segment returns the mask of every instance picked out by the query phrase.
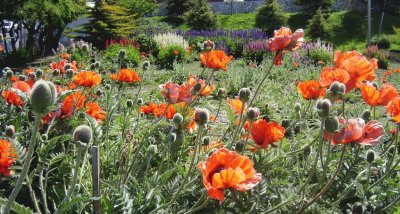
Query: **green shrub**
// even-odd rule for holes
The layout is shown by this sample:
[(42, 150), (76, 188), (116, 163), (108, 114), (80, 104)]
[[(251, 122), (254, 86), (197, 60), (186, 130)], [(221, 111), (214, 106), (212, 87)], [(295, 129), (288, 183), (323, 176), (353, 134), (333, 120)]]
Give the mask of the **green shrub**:
[(318, 39), (318, 38), (326, 40), (329, 36), (327, 28), (327, 23), (324, 17), (323, 16), (321, 9), (318, 9), (316, 14), (314, 15), (312, 19), (309, 20), (309, 24), (307, 25), (306, 34), (307, 35), (311, 38), (314, 39)]
[(139, 43), (139, 47), (141, 52), (150, 53), (154, 55), (157, 55), (159, 50), (158, 51), (158, 47), (156, 43), (153, 39), (153, 38), (148, 36), (144, 34), (140, 34), (136, 37), (136, 41)]
[(267, 0), (262, 6), (258, 8), (257, 13), (255, 20), (255, 26), (261, 29), (262, 29), (268, 33), (272, 34), (274, 30), (286, 25), (287, 23), (287, 19), (284, 14), (281, 7), (276, 1), (277, 0)]
[(312, 62), (316, 64), (320, 62), (321, 61), (323, 61), (324, 64), (328, 64), (328, 63), (332, 62), (332, 60), (333, 56), (329, 53), (321, 49), (311, 49), (309, 52), (309, 57), (311, 61)]
[(390, 41), (387, 35), (380, 35), (378, 39), (378, 36), (376, 36), (372, 37), (371, 42), (373, 45), (377, 45), (380, 49), (386, 49), (390, 48)]
[(189, 11), (187, 12), (186, 17), (187, 24), (193, 29), (209, 29), (216, 28), (217, 26), (217, 20), (216, 16), (211, 10), (207, 0), (195, 0), (191, 6)]
[(104, 53), (104, 59), (110, 61), (115, 62), (119, 62), (118, 54), (121, 49), (125, 49), (126, 53), (126, 57), (125, 58), (122, 62), (122, 66), (125, 67), (134, 67), (139, 65), (140, 61), (140, 52), (135, 48), (131, 46), (123, 46), (116, 44), (107, 48)]
[(187, 57), (187, 51), (183, 48), (181, 46), (173, 45), (171, 46), (170, 46), (163, 48), (160, 49), (157, 59), (157, 61), (160, 66), (160, 67), (168, 69), (173, 69), (173, 66), (174, 62), (178, 62), (179, 63), (185, 61)]
[[(78, 62), (82, 62), (84, 58), (84, 54), (81, 48), (76, 48), (74, 52), (71, 55), (71, 59), (76, 61)], [(87, 53), (86, 54), (87, 56)]]
[(229, 53), (235, 58), (241, 58), (243, 53), (243, 41), (239, 39), (233, 39), (229, 38), (227, 39), (226, 40), (226, 45), (229, 50)]
[(370, 59), (373, 58), (379, 59), (378, 60), (378, 67), (382, 69), (387, 69), (389, 64), (389, 56), (388, 52), (383, 50), (379, 50), (378, 46), (371, 46), (365, 49), (363, 54)]

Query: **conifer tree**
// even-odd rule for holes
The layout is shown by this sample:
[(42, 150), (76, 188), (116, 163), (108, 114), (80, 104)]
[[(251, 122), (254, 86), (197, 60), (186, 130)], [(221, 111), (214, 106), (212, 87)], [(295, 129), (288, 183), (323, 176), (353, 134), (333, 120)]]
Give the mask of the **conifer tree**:
[(192, 3), (191, 7), (186, 16), (186, 19), (189, 26), (193, 29), (208, 29), (215, 28), (217, 25), (217, 20), (215, 15), (211, 10), (207, 0), (194, 0), (193, 5)]
[(281, 7), (276, 1), (277, 0), (266, 0), (264, 4), (260, 7), (258, 8), (256, 17), (255, 22), (255, 26), (265, 31), (270, 34), (272, 34), (274, 30), (286, 25), (287, 21), (287, 19), (285, 16)]

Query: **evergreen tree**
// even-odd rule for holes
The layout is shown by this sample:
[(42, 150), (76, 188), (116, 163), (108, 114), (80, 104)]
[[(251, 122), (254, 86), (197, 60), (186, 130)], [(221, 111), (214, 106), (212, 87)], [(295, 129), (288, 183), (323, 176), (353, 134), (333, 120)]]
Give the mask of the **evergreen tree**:
[(189, 26), (193, 29), (208, 29), (215, 28), (217, 25), (217, 19), (215, 15), (211, 10), (207, 0), (194, 0), (193, 5), (192, 3), (191, 8), (186, 15), (186, 19)]
[(320, 7), (323, 11), (328, 10), (330, 10), (334, 2), (334, 0), (295, 0), (295, 4), (297, 4), (304, 7), (304, 12), (308, 13), (312, 13), (315, 14)]
[(321, 9), (318, 9), (315, 15), (309, 20), (309, 24), (307, 25), (306, 34), (307, 35), (311, 38), (314, 39), (320, 38), (321, 39), (327, 39), (328, 37), (327, 23), (322, 13)]
[(166, 3), (167, 16), (169, 20), (176, 23), (180, 23), (183, 22), (184, 18), (184, 14), (190, 9), (190, 0), (167, 0)]
[(256, 17), (255, 22), (255, 26), (265, 31), (270, 34), (272, 34), (274, 30), (286, 25), (287, 21), (287, 19), (284, 14), (281, 7), (276, 1), (277, 0), (267, 0), (262, 6), (258, 8)]

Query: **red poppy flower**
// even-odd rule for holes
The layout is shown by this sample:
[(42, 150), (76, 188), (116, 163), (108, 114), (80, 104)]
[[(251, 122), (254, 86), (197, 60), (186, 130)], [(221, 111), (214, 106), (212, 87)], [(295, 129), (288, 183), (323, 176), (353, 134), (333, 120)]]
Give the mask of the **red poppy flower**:
[(290, 29), (290, 28), (285, 27), (281, 27), (279, 30), (275, 30), (274, 32), (274, 36), (268, 40), (269, 47), (271, 51), (281, 51), (285, 50), (292, 51), (298, 48), (303, 44), (304, 40), (304, 31), (301, 29), (296, 30), (293, 34)]
[(326, 88), (322, 88), (320, 84), (317, 80), (310, 80), (303, 82), (299, 82), (297, 86), (298, 92), (302, 95), (304, 99), (309, 100), (319, 98), (324, 96), (326, 92)]
[(73, 80), (77, 85), (87, 87), (93, 87), (99, 85), (102, 79), (100, 75), (93, 71), (82, 71), (73, 77)]
[(14, 163), (16, 158), (17, 158), (16, 152), (12, 144), (6, 140), (0, 139), (0, 174), (1, 174), (7, 177), (9, 176), (11, 171), (10, 168)]
[(168, 83), (159, 86), (159, 87), (161, 90), (161, 92), (164, 97), (169, 103), (173, 103), (173, 104), (178, 102), (179, 98), (179, 90), (180, 86), (178, 84), (174, 84), (170, 82), (166, 82)]
[(373, 85), (367, 84), (362, 84), (361, 88), (362, 96), (365, 102), (369, 105), (374, 107), (379, 105), (384, 106), (385, 106), (394, 98), (398, 96), (398, 93), (395, 87), (389, 84), (384, 84), (379, 90), (379, 92)]
[(226, 71), (227, 69), (226, 67), (228, 63), (232, 60), (233, 56), (227, 56), (224, 51), (220, 50), (212, 50), (210, 51), (204, 52), (200, 54), (200, 58), (202, 63), (205, 67), (217, 70), (222, 70)]
[(260, 147), (264, 149), (268, 147), (268, 145), (269, 145), (275, 142), (279, 142), (284, 136), (285, 132), (285, 129), (277, 123), (275, 122), (267, 122), (266, 120), (262, 119), (258, 119), (257, 121), (253, 122), (253, 124), (250, 132), (252, 138), (256, 144)]
[(396, 97), (392, 99), (387, 106), (387, 113), (392, 116), (392, 120), (397, 123), (400, 123), (400, 97)]
[(106, 113), (100, 106), (97, 102), (87, 102), (86, 105), (86, 113), (97, 120), (100, 123), (102, 123), (103, 120), (106, 119)]
[(84, 102), (86, 98), (81, 91), (79, 91), (65, 97), (62, 106), (61, 111), (62, 117), (68, 117), (72, 115), (74, 111), (83, 108), (84, 104)]
[(119, 74), (112, 74), (110, 75), (111, 79), (121, 82), (126, 82), (130, 83), (139, 82), (141, 81), (141, 79), (137, 72), (129, 68), (125, 68), (127, 69), (120, 69), (118, 73)]
[(220, 148), (215, 152), (205, 161), (199, 163), (197, 167), (201, 170), (203, 178), (203, 184), (207, 190), (209, 198), (219, 200), (221, 204), (224, 200), (224, 189), (231, 188), (244, 192), (253, 188), (261, 181), (262, 173), (257, 173), (253, 167), (253, 162), (248, 157), (242, 156), (233, 151), (230, 151), (224, 148)]
[[(21, 97), (15, 92), (10, 89), (9, 89), (2, 91), (2, 96), (8, 104), (11, 104), (17, 106), (24, 106), (24, 103)], [(28, 95), (30, 94), (31, 87), (25, 82), (23, 81), (17, 81), (13, 83), (13, 89), (18, 90)]]

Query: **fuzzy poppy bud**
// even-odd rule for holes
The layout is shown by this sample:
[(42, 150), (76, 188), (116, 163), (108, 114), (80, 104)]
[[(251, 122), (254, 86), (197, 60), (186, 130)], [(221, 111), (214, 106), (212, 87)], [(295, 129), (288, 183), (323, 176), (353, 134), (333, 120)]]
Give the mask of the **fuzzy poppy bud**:
[(148, 152), (150, 155), (154, 155), (154, 154), (158, 153), (158, 150), (156, 145), (152, 144), (153, 145), (149, 145), (148, 149), (147, 147)]
[(203, 145), (206, 146), (208, 146), (210, 143), (210, 139), (207, 135), (206, 137), (203, 137), (202, 142), (203, 140)]
[(345, 92), (345, 85), (342, 83), (336, 81), (334, 82), (330, 85), (329, 90), (330, 94), (334, 100), (341, 98)]
[(12, 70), (8, 70), (4, 69), (5, 71), (5, 75), (7, 78), (11, 78), (14, 74)]
[(56, 69), (52, 71), (52, 75), (55, 76), (59, 76), (60, 74), (60, 70)]
[(195, 113), (194, 120), (199, 126), (204, 125), (206, 125), (208, 123), (209, 117), (209, 112), (208, 110), (204, 108), (199, 108), (201, 109), (197, 109), (197, 111)]
[(71, 69), (71, 63), (70, 65), (69, 63), (65, 65), (64, 68), (66, 70)]
[(368, 122), (370, 118), (371, 114), (371, 111), (367, 109), (363, 111), (361, 118), (366, 122)]
[(99, 89), (96, 91), (96, 95), (99, 96), (103, 95), (103, 91), (100, 89)]
[(239, 152), (243, 151), (244, 146), (244, 142), (240, 141), (241, 142), (237, 142), (235, 146), (235, 151)]
[(211, 42), (213, 41), (208, 40), (204, 42), (203, 43), (203, 49), (207, 51), (213, 50), (215, 47), (215, 43)]
[(306, 146), (303, 151), (304, 156), (306, 157), (311, 154), (311, 147), (310, 146)]
[(97, 61), (95, 59), (93, 55), (90, 60), (90, 63), (93, 64)]
[(191, 94), (194, 95), (198, 93), (201, 89), (201, 87), (202, 87), (200, 83), (199, 82), (195, 84), (191, 90)]
[(363, 205), (359, 202), (355, 202), (352, 206), (352, 214), (363, 214)]
[(122, 49), (120, 50), (118, 55), (119, 59), (124, 59), (126, 56), (126, 50), (124, 49)]
[(139, 98), (137, 101), (137, 105), (141, 106), (144, 102), (142, 98)]
[(290, 126), (290, 120), (286, 118), (287, 119), (283, 119), (281, 123), (281, 126), (286, 129), (287, 128)]
[(250, 107), (252, 108), (248, 108), (247, 113), (247, 117), (250, 121), (254, 121), (259, 116), (260, 112), (260, 110), (256, 107)]
[(100, 68), (101, 64), (99, 61), (96, 61), (94, 64), (95, 68), (98, 69)]
[(74, 142), (76, 143), (80, 142), (85, 144), (89, 144), (92, 140), (93, 137), (92, 130), (89, 126), (85, 125), (80, 125), (75, 129), (73, 134)]
[(183, 121), (183, 116), (179, 113), (175, 113), (173, 117), (173, 120), (172, 120), (175, 125), (180, 125)]
[(225, 88), (219, 88), (218, 93), (217, 94), (218, 98), (223, 99), (227, 96), (227, 92)]
[(59, 80), (55, 80), (54, 83), (56, 85), (61, 85), (61, 81)]
[(37, 115), (42, 116), (46, 115), (49, 111), (48, 107), (49, 107), (53, 104), (56, 97), (55, 90), (52, 90), (51, 86), (49, 86), (48, 82), (47, 82), (43, 80), (38, 80), (34, 85), (30, 96), (30, 100), (32, 108), (32, 111)]
[(148, 70), (150, 66), (150, 62), (148, 61), (144, 61), (142, 65), (143, 70)]
[(376, 82), (372, 82), (371, 85), (375, 87), (377, 90), (378, 88), (378, 86)]
[(6, 126), (5, 131), (6, 136), (12, 138), (14, 137), (15, 133), (15, 127), (12, 125), (8, 125), (10, 126)]
[(41, 136), (41, 140), (44, 142), (48, 141), (48, 135), (46, 134), (42, 134)]
[(169, 143), (170, 142), (175, 142), (177, 138), (177, 137), (176, 133), (170, 133), (168, 136)]
[(240, 99), (242, 103), (246, 103), (249, 99), (251, 94), (251, 90), (248, 88), (243, 88), (239, 90), (239, 99)]
[(82, 50), (85, 52), (86, 52), (90, 49), (89, 48), (88, 44), (83, 44), (82, 46)]
[(298, 114), (301, 110), (301, 104), (299, 103), (295, 103), (294, 108), (294, 109)]
[(50, 88), (52, 95), (52, 104), (55, 104), (57, 101), (57, 96), (58, 98), (57, 93), (56, 86), (51, 82), (50, 81), (46, 81), (48, 85)]
[(110, 84), (106, 84), (105, 87), (105, 89), (109, 91), (110, 89), (111, 91), (111, 85)]
[(329, 115), (331, 104), (331, 102), (327, 99), (321, 99), (323, 100), (318, 100), (317, 104), (317, 108), (318, 114), (321, 118), (327, 118)]
[(133, 106), (133, 101), (130, 99), (129, 98), (126, 102), (127, 107), (130, 108)]
[(396, 147), (392, 145), (392, 146), (389, 147), (388, 152), (388, 153), (390, 156), (394, 155), (396, 151)]
[(369, 163), (370, 163), (374, 162), (375, 158), (375, 152), (372, 150), (368, 150), (370, 151), (367, 151), (366, 157), (366, 161)]
[(335, 133), (339, 128), (339, 119), (336, 117), (330, 117), (326, 118), (325, 122), (324, 127), (327, 132), (331, 134)]
[(95, 64), (93, 62), (90, 66), (90, 70), (92, 71), (96, 69)]
[(67, 77), (71, 78), (74, 74), (74, 71), (71, 69), (67, 69), (66, 72)]
[(32, 80), (33, 80), (37, 77), (36, 76), (34, 72), (29, 72), (28, 74), (28, 78)]
[(19, 75), (18, 79), (21, 81), (25, 81), (26, 80), (26, 76), (22, 75)]

